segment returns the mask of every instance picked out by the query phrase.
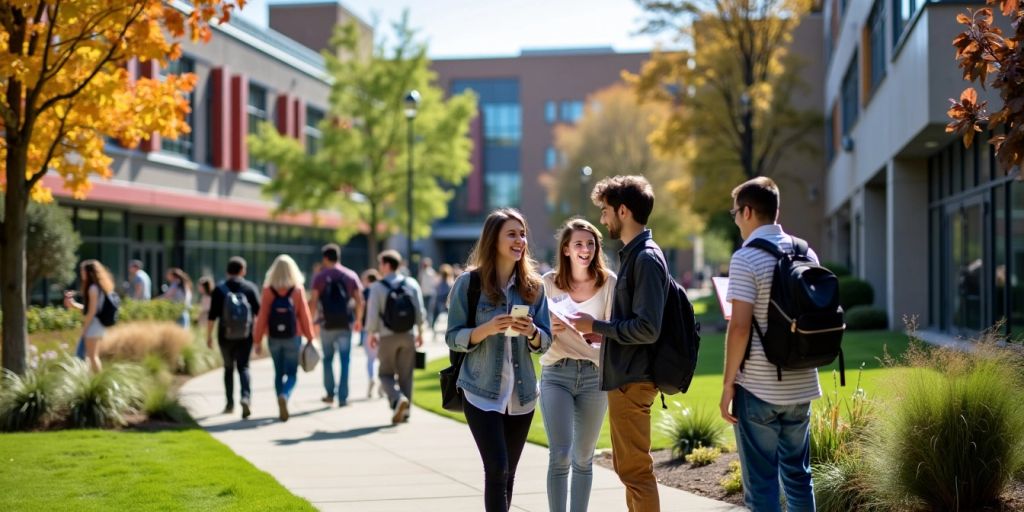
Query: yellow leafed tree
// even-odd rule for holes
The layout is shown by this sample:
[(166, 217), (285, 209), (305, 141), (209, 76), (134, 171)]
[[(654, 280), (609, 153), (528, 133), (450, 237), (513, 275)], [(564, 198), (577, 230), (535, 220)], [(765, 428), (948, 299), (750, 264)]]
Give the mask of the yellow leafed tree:
[(172, 139), (190, 129), (184, 120), (189, 108), (183, 94), (192, 90), (196, 79), (193, 75), (170, 76), (165, 79), (133, 78), (127, 70), (129, 61), (159, 61), (163, 65), (181, 55), (177, 40), (186, 36), (197, 42), (211, 38), (210, 21), (227, 20), (233, 9), (242, 7), (245, 0), (195, 0), (184, 11), (161, 0), (5, 0), (0, 6), (0, 165), (4, 165), (0, 178), (5, 197), (0, 243), (0, 301), (3, 313), (3, 367), (21, 375), (26, 368), (26, 307), (25, 256), (28, 201), (51, 201), (51, 192), (40, 182), (47, 173), (55, 173), (76, 198), (86, 198), (92, 177), (109, 178), (111, 160), (104, 152), (105, 139), (112, 138), (131, 148), (155, 132)]

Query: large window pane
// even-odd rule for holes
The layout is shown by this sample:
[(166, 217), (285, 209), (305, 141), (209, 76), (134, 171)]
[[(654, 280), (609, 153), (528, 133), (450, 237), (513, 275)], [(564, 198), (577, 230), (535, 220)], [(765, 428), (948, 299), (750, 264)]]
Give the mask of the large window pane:
[[(190, 160), (194, 160), (193, 147), (193, 137), (194, 131), (190, 131), (186, 133), (182, 133), (175, 139), (165, 138), (161, 140), (161, 151), (180, 155)], [(190, 73), (194, 72), (194, 61), (187, 57), (182, 56), (177, 60), (169, 62), (166, 68), (161, 69), (160, 74), (161, 78), (165, 78), (169, 75), (175, 75), (179, 76), (185, 73)], [(185, 118), (186, 123), (191, 127), (193, 126), (195, 106), (194, 103), (194, 95), (191, 93), (186, 93), (185, 98), (189, 105), (190, 109)]]
[(1010, 229), (1011, 257), (1011, 276), (1008, 283), (1011, 290), (1011, 330), (1017, 334), (1024, 333), (1024, 188), (1019, 183), (1013, 182), (1009, 185), (1011, 189), (1011, 225)]
[(307, 154), (313, 155), (320, 149), (321, 145), (322, 134), (320, 128), (320, 124), (324, 118), (324, 111), (313, 107), (307, 106), (306, 111), (306, 116), (305, 137)]
[(521, 180), (518, 173), (490, 173), (485, 176), (485, 180), (487, 187), (487, 202), (490, 209), (506, 207), (518, 207), (520, 203), (520, 194)]
[[(248, 121), (248, 134), (257, 134), (260, 125), (269, 119), (267, 107), (267, 90), (260, 86), (250, 83), (247, 109)], [(267, 166), (265, 162), (260, 162), (254, 159), (250, 150), (249, 157), (249, 168), (262, 173), (267, 173)]]
[(994, 283), (992, 297), (992, 319), (997, 322), (1005, 320), (1007, 315), (1005, 295), (1007, 282), (1006, 253), (1008, 239), (1006, 229), (1008, 211), (1007, 206), (1005, 185), (992, 189), (993, 233), (993, 253)]
[(77, 213), (77, 223), (76, 227), (82, 237), (94, 237), (100, 235), (100, 216), (99, 211), (85, 208), (78, 208)]
[(842, 132), (843, 136), (847, 136), (858, 119), (860, 102), (859, 97), (859, 88), (860, 84), (858, 58), (858, 53), (854, 52), (853, 56), (849, 64), (841, 85), (842, 105)]
[(884, 0), (876, 0), (868, 19), (868, 26), (870, 41), (870, 89), (873, 93), (886, 75), (886, 60), (885, 31)]

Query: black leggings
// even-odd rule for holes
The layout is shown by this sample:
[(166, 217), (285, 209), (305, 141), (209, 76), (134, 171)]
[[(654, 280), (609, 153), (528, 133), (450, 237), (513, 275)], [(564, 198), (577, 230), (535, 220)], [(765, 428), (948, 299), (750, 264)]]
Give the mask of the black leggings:
[(505, 512), (509, 510), (511, 502), (515, 472), (527, 438), (534, 412), (523, 415), (511, 415), (494, 412), (484, 411), (473, 406), (466, 400), (464, 406), (465, 416), (483, 461), (485, 476), (485, 489), (484, 496), (486, 512)]

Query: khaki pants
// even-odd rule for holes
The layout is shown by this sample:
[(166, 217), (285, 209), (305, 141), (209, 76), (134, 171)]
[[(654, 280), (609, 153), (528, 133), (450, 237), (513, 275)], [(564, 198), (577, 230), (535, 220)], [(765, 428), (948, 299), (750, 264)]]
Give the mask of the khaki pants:
[(626, 503), (630, 512), (659, 512), (660, 506), (657, 484), (653, 469), (653, 459), (650, 453), (651, 439), (651, 408), (658, 390), (652, 382), (636, 382), (608, 392), (609, 417), (614, 468), (620, 479), (626, 488)]

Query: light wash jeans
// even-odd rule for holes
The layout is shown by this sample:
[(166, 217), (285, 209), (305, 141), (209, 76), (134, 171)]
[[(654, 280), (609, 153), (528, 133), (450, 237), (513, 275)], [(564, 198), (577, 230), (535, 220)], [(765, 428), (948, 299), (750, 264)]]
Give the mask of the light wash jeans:
[(598, 367), (588, 360), (562, 359), (551, 365), (542, 367), (540, 403), (545, 430), (549, 441), (549, 466), (547, 476), (547, 491), (550, 512), (565, 512), (568, 493), (570, 466), (572, 470), (572, 482), (569, 511), (574, 512), (585, 512), (588, 508), (593, 476), (592, 465), (594, 453), (607, 407), (607, 394), (600, 389)]
[[(339, 403), (346, 403), (349, 392), (348, 386), (352, 331), (348, 330), (333, 330), (321, 329), (321, 340), (323, 352), (323, 383), (328, 397), (336, 397)], [(334, 356), (337, 351), (340, 362), (340, 373), (336, 388), (333, 367)]]
[(735, 429), (739, 457), (742, 469), (742, 479), (745, 505), (752, 511), (761, 512), (780, 511), (780, 480), (785, 493), (788, 512), (812, 511), (816, 509), (809, 456), (810, 448), (809, 423), (811, 407), (809, 402), (795, 405), (774, 405), (761, 400), (741, 386), (736, 384), (733, 402), (733, 413), (738, 419)]
[(270, 354), (274, 364), (275, 374), (275, 391), (278, 396), (289, 398), (296, 384), (297, 374), (301, 344), (301, 337), (297, 336), (293, 338), (270, 338), (268, 343)]

